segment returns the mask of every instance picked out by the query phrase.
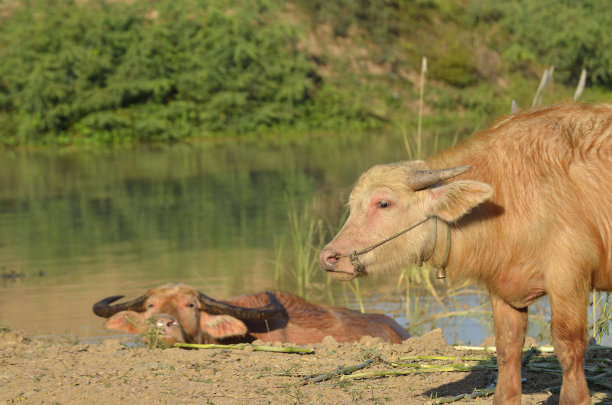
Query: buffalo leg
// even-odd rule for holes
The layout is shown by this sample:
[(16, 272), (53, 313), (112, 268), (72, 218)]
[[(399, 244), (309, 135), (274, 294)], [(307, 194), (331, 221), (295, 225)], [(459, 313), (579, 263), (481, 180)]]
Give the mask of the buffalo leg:
[(522, 350), (525, 339), (527, 324), (527, 308), (516, 309), (494, 294), (491, 294), (491, 298), (493, 311), (495, 339), (497, 351), (498, 373), (498, 381), (494, 396), (493, 403), (498, 405), (505, 404), (520, 404), (521, 396), (521, 362)]
[(570, 292), (565, 290), (562, 295), (556, 290), (550, 296), (552, 316), (551, 323), (551, 333), (555, 352), (563, 370), (563, 380), (559, 404), (566, 405), (590, 404), (591, 400), (584, 373), (584, 351), (586, 347), (586, 329), (587, 317), (586, 310), (588, 298), (588, 291), (581, 291), (579, 287)]

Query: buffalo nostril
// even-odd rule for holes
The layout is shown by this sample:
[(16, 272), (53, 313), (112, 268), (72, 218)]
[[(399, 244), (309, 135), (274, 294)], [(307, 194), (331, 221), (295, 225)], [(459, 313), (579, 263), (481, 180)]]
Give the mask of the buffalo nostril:
[(337, 252), (334, 250), (329, 248), (325, 248), (320, 252), (319, 257), (319, 263), (321, 267), (325, 270), (333, 270), (335, 264), (338, 260), (337, 256)]
[(176, 327), (178, 326), (178, 322), (175, 319), (171, 318), (166, 321), (165, 326), (167, 328), (171, 328)]

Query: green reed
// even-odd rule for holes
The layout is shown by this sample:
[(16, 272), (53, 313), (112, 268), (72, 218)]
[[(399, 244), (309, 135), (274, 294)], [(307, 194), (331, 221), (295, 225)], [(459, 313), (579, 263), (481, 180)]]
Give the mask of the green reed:
[(592, 311), (588, 318), (592, 321), (592, 325), (588, 327), (592, 332), (592, 336), (600, 345), (603, 336), (609, 336), (610, 332), (610, 326), (612, 323), (612, 300), (610, 300), (610, 293), (605, 292), (605, 300), (604, 297), (604, 293), (598, 295), (596, 290), (594, 289), (592, 293)]
[(306, 296), (307, 292), (315, 278), (316, 274), (319, 271), (317, 257), (318, 248), (321, 244), (322, 236), (322, 221), (314, 219), (306, 213), (299, 214), (296, 209), (288, 212), (291, 239), (293, 247), (293, 261), (297, 285), (298, 294), (301, 296)]
[[(287, 213), (289, 227), (288, 248), (283, 239), (276, 243), (274, 264), (275, 272), (275, 283), (278, 288), (288, 289), (307, 299), (313, 297), (317, 299), (324, 299), (333, 304), (334, 300), (331, 287), (332, 279), (321, 270), (318, 263), (318, 256), (319, 252), (330, 238), (339, 230), (339, 226), (335, 226), (323, 220), (315, 208), (315, 202), (299, 207), (286, 197)], [(359, 281), (355, 279), (349, 283), (342, 283), (342, 289), (348, 289), (357, 298), (361, 312), (365, 312)], [(342, 215), (339, 224), (344, 222), (346, 215)]]
[(313, 215), (311, 206), (299, 207), (285, 195), (289, 233), (287, 243), (283, 238), (276, 243), (274, 264), (275, 272), (275, 283), (277, 287), (294, 291), (301, 297), (308, 298), (313, 288), (323, 290), (324, 280), (318, 265), (317, 254), (324, 244), (325, 234), (322, 220)]

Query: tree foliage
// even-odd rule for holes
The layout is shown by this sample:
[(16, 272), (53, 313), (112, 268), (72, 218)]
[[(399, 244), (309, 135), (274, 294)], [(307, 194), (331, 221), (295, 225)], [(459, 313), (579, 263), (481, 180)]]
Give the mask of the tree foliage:
[[(67, 137), (93, 137), (98, 142), (121, 142), (126, 139), (149, 140), (176, 140), (186, 137), (220, 133), (229, 134), (256, 132), (260, 130), (293, 125), (298, 121), (307, 122), (312, 118), (327, 119), (326, 113), (316, 107), (316, 96), (320, 80), (313, 63), (298, 47), (300, 34), (296, 26), (279, 17), (284, 3), (276, 0), (212, 0), (109, 2), (98, 0), (83, 2), (53, 0), (25, 2), (0, 26), (0, 122), (5, 142), (24, 143), (43, 139), (54, 142), (68, 141)], [(356, 113), (349, 105), (346, 111), (335, 109), (333, 114), (352, 116)]]
[(490, 23), (496, 20), (513, 38), (504, 49), (504, 58), (516, 67), (536, 61), (547, 65), (555, 66), (555, 75), (567, 84), (576, 84), (583, 68), (587, 68), (589, 80), (592, 84), (601, 85), (612, 89), (612, 8), (609, 3), (596, 0), (559, 0), (542, 2), (526, 0), (507, 0), (493, 3), (482, 0), (473, 0), (472, 11), (481, 21)]
[(344, 132), (382, 127), (386, 122), (403, 121), (416, 98), (410, 72), (418, 71), (422, 55), (429, 61), (430, 106), (440, 113), (476, 109), (482, 121), (507, 110), (510, 101), (519, 92), (529, 98), (539, 79), (533, 75), (544, 66), (555, 65), (555, 77), (574, 87), (582, 68), (588, 68), (590, 84), (612, 89), (612, 37), (610, 30), (612, 8), (597, 0), (536, 2), (525, 0), (486, 1), (482, 0), (340, 0), (336, 1), (310, 0), (129, 0), (24, 0), (9, 7), (0, 6), (0, 143), (5, 145), (36, 143), (119, 143), (129, 141), (170, 141), (203, 136), (282, 132)]

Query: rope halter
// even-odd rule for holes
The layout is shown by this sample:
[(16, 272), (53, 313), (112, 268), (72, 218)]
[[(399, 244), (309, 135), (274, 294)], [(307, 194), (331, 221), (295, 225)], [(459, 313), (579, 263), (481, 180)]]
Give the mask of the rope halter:
[[(348, 257), (350, 262), (353, 266), (355, 275), (358, 276), (362, 275), (365, 271), (365, 266), (360, 261), (358, 256), (367, 253), (384, 244), (398, 237), (424, 223), (432, 218), (436, 220), (436, 224), (434, 228), (434, 242), (431, 253), (426, 260), (428, 260), (433, 254), (437, 239), (437, 222), (439, 218), (433, 215), (431, 215), (413, 224), (407, 228), (385, 239), (367, 247), (359, 251), (355, 250), (351, 254), (337, 255), (336, 258)], [(436, 270), (436, 277), (443, 280), (446, 276), (446, 272), (445, 268), (448, 262), (450, 251), (450, 227), (447, 222), (442, 220), (446, 224), (447, 232), (446, 245), (444, 257), (442, 263), (439, 265), (433, 265)]]

